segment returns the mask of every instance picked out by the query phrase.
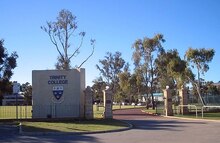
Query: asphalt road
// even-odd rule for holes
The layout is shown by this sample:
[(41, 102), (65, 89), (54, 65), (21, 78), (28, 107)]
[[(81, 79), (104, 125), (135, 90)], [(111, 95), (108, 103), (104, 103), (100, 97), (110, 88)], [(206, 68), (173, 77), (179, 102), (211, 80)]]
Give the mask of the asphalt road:
[(81, 143), (187, 143), (185, 142), (194, 143), (216, 143), (220, 142), (220, 122), (190, 120), (174, 119), (167, 118), (156, 116), (147, 115), (143, 113), (138, 109), (132, 109), (128, 110), (119, 110), (114, 112), (114, 118), (123, 120), (128, 122), (134, 125), (134, 128), (130, 130), (120, 132), (116, 132), (97, 134), (72, 135), (59, 135), (37, 136), (21, 136), (14, 134), (6, 134), (0, 132), (0, 142), (3, 143), (11, 142), (16, 143), (29, 143), (27, 142), (36, 143), (40, 143), (38, 142), (47, 143), (51, 143), (53, 142), (58, 143), (62, 142), (63, 143), (72, 143), (76, 142)]

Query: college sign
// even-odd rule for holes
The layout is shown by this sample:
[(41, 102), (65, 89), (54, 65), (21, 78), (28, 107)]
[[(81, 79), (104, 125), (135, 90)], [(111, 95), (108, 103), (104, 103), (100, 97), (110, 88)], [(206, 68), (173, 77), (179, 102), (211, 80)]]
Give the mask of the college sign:
[(66, 85), (64, 84), (68, 84), (68, 80), (66, 76), (67, 75), (50, 75), (49, 78), (50, 79), (46, 82), (50, 85), (55, 85), (52, 88), (53, 95), (52, 100), (55, 103), (60, 103), (64, 101), (64, 99), (63, 95), (64, 91), (63, 84)]
[(56, 118), (62, 117), (60, 118), (67, 117), (82, 117), (84, 112), (84, 96), (83, 92), (85, 89), (85, 70), (83, 69), (74, 69), (72, 70), (38, 70), (32, 71), (32, 77), (33, 95), (32, 93), (33, 101), (33, 118), (45, 118), (49, 117)]
[(66, 75), (50, 75), (49, 77), (48, 84), (68, 84), (68, 79), (67, 81)]

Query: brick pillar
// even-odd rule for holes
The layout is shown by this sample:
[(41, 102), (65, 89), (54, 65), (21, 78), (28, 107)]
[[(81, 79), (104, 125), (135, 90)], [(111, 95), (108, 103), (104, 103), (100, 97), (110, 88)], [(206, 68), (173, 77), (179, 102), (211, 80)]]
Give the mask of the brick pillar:
[(85, 96), (85, 118), (88, 119), (93, 119), (93, 90), (92, 92), (91, 87), (87, 86), (88, 87), (84, 90)]
[[(179, 89), (180, 103), (180, 105), (188, 105), (188, 101), (187, 90), (186, 89), (182, 87), (183, 88)], [(180, 106), (180, 112), (183, 114), (188, 114), (189, 112), (188, 107), (186, 107)]]
[(110, 88), (105, 88), (107, 89), (103, 90), (103, 94), (104, 98), (103, 96), (104, 106), (104, 113), (103, 114), (105, 119), (108, 118), (112, 119), (113, 118), (112, 109), (112, 98), (113, 94)]
[(172, 104), (172, 98), (171, 91), (168, 86), (164, 91), (163, 89), (164, 95), (164, 99), (165, 111), (165, 115), (168, 116), (172, 116), (173, 115)]

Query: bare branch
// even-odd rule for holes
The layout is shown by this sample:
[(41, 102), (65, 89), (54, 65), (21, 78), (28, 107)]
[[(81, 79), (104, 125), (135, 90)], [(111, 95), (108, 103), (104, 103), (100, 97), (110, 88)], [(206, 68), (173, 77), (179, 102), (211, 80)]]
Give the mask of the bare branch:
[(62, 36), (61, 37), (61, 33), (59, 29), (58, 28), (58, 33), (57, 37), (58, 37), (64, 51), (65, 48)]
[(61, 57), (61, 58), (65, 59), (64, 58), (62, 54), (59, 49), (58, 45), (54, 36), (55, 35), (51, 36), (51, 34), (49, 34), (50, 39), (55, 46), (57, 50)]
[(77, 67), (80, 68), (81, 68), (82, 65), (87, 61), (88, 61), (88, 60), (94, 53), (95, 44), (95, 40), (92, 40), (91, 38), (91, 44), (93, 47), (91, 54), (80, 64), (81, 65)]
[(74, 56), (76, 55), (74, 54), (77, 54), (79, 50), (82, 46), (84, 37), (86, 35), (83, 34), (79, 34), (83, 37), (81, 37), (81, 41), (78, 47), (74, 52), (68, 59), (69, 60)]
[(76, 28), (75, 27), (72, 31), (71, 33), (70, 31), (70, 34), (68, 36), (69, 39), (73, 34), (75, 32)]

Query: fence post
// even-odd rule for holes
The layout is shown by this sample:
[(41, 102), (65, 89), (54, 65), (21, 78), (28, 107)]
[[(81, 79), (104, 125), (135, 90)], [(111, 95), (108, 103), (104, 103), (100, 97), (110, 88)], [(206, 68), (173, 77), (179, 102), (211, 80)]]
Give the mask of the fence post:
[(172, 116), (173, 115), (172, 104), (172, 97), (171, 92), (169, 88), (169, 87), (168, 85), (164, 91), (163, 89), (164, 95), (164, 99), (165, 103), (164, 101), (165, 105), (164, 103), (165, 109), (165, 115), (168, 116)]
[(84, 90), (85, 98), (85, 118), (88, 119), (93, 119), (93, 92), (91, 88), (92, 87), (86, 86), (88, 87)]
[(104, 101), (104, 118), (111, 118), (109, 119), (113, 118), (112, 109), (112, 94), (113, 96), (112, 90), (108, 87), (107, 86), (105, 90), (103, 90), (103, 94), (104, 98), (103, 97)]
[(181, 109), (181, 112), (184, 116), (184, 114), (188, 114), (189, 112), (188, 107), (184, 105), (188, 105), (187, 91), (183, 86), (180, 90), (179, 88), (180, 103), (180, 105), (182, 105), (180, 109)]

